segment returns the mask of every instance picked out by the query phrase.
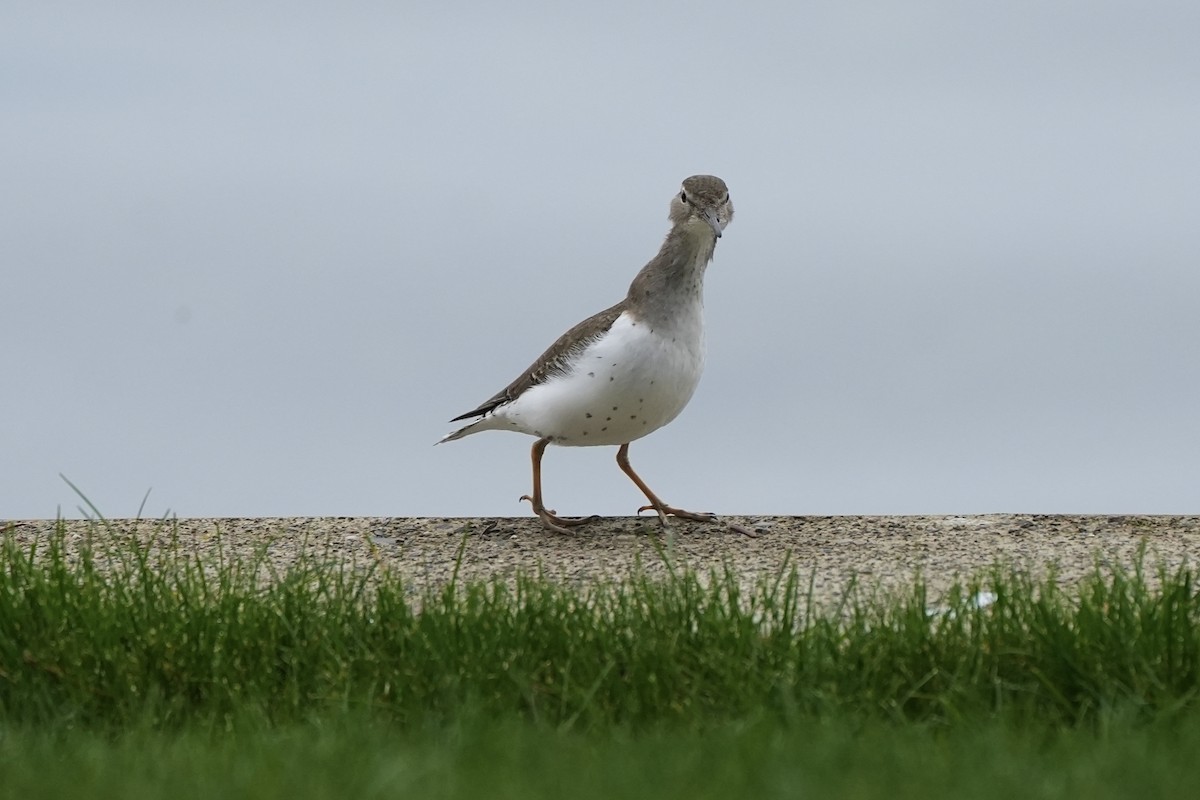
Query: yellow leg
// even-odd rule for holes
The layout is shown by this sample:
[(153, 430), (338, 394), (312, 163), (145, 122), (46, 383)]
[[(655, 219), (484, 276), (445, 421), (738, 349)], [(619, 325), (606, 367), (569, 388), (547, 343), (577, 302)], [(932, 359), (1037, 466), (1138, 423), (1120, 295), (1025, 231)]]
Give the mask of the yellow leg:
[(639, 515), (642, 511), (653, 509), (658, 513), (661, 522), (664, 527), (668, 527), (667, 516), (672, 516), (702, 522), (713, 522), (717, 520), (716, 515), (708, 512), (699, 513), (687, 511), (669, 506), (659, 499), (636, 473), (631, 466), (628, 457), (629, 444), (625, 443), (619, 448), (616, 459), (618, 464), (622, 470), (638, 487), (649, 500), (649, 504), (638, 509)]
[(566, 534), (571, 534), (570, 528), (594, 520), (596, 516), (581, 518), (564, 518), (556, 516), (554, 509), (547, 509), (544, 505), (542, 497), (541, 478), (541, 462), (545, 449), (551, 440), (547, 438), (541, 438), (534, 443), (531, 454), (532, 459), (533, 495), (522, 495), (521, 501), (530, 500), (534, 512), (542, 521), (544, 526), (550, 530)]

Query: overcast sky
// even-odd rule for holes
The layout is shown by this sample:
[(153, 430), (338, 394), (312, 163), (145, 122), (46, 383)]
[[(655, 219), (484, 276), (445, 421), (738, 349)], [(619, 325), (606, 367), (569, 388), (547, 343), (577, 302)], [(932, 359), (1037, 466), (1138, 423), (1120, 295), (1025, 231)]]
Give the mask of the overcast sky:
[[(7, 0), (0, 24), (0, 519), (80, 515), (65, 474), (108, 516), (145, 516), (526, 515), (531, 438), (495, 431), (434, 448), (448, 422), (506, 385), (567, 327), (618, 300), (666, 234), (668, 202), (684, 176), (710, 172), (727, 180), (738, 212), (707, 274), (708, 369), (690, 405), (675, 422), (631, 447), (633, 465), (668, 504), (721, 513), (849, 514), (1019, 512), (1200, 513), (1200, 4), (1181, 2), (683, 2), (53, 3)], [(562, 513), (630, 514), (643, 499), (614, 463), (615, 448), (553, 448), (545, 456), (546, 503)]]

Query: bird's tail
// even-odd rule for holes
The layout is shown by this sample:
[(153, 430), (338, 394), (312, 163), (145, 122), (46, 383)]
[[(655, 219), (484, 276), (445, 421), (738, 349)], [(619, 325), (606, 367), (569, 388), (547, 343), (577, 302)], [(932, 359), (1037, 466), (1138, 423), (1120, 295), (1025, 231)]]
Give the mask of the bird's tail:
[(490, 424), (490, 415), (477, 420), (442, 437), (435, 445), (457, 440), (473, 433), (494, 428), (495, 424)]
[(444, 443), (459, 439), (465, 436), (469, 433), (465, 427), (456, 431), (450, 433), (444, 436), (435, 443), (435, 446)]

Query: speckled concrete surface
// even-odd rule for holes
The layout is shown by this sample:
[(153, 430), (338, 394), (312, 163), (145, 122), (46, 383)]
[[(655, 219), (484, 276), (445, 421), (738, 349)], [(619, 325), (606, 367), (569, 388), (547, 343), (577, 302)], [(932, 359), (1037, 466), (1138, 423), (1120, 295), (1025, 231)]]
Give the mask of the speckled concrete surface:
[[(1053, 566), (1060, 584), (1069, 585), (1092, 571), (1095, 566), (1130, 565), (1144, 545), (1148, 564), (1175, 566), (1200, 562), (1200, 516), (1049, 516), (997, 514), (966, 516), (838, 517), (728, 517), (712, 525), (674, 521), (671, 536), (661, 534), (655, 518), (614, 518), (595, 521), (569, 537), (545, 531), (534, 518), (326, 518), (182, 519), (163, 522), (110, 519), (106, 526), (84, 521), (64, 521), (66, 547), (70, 554), (90, 537), (99, 552), (108, 544), (134, 543), (149, 553), (157, 552), (174, 540), (205, 563), (246, 558), (263, 551), (274, 568), (284, 568), (305, 553), (358, 566), (377, 565), (403, 577), (414, 596), (451, 579), (461, 547), (460, 579), (471, 580), (536, 572), (574, 584), (600, 580), (619, 580), (639, 570), (653, 576), (665, 573), (664, 551), (674, 563), (703, 571), (728, 565), (747, 588), (793, 564), (806, 581), (811, 578), (815, 598), (821, 605), (837, 601), (850, 583), (887, 590), (907, 587), (919, 572), (935, 596), (958, 579), (979, 574), (997, 563), (1040, 576)], [(47, 540), (56, 529), (54, 520), (0, 522), (4, 537), (24, 547)]]

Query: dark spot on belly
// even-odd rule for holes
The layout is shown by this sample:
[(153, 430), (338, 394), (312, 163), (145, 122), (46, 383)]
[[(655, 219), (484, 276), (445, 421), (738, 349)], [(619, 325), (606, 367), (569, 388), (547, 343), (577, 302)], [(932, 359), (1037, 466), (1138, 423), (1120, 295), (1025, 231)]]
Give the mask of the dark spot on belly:
[(595, 377), (595, 373), (593, 372), (589, 372), (587, 373), (588, 377), (594, 378)]
[(591, 413), (587, 412), (585, 412), (585, 418), (592, 418), (593, 415)]
[(618, 411), (618, 407), (616, 406), (615, 406), (611, 408), (614, 411)]
[(607, 426), (601, 428), (601, 432), (604, 432), (608, 430)]
[(610, 382), (614, 381), (615, 380), (614, 376), (610, 376), (609, 378)]
[(632, 420), (636, 420), (637, 419), (637, 415), (630, 415), (630, 419)]
[(613, 417), (609, 416), (607, 418), (606, 416), (606, 421), (611, 421)]

